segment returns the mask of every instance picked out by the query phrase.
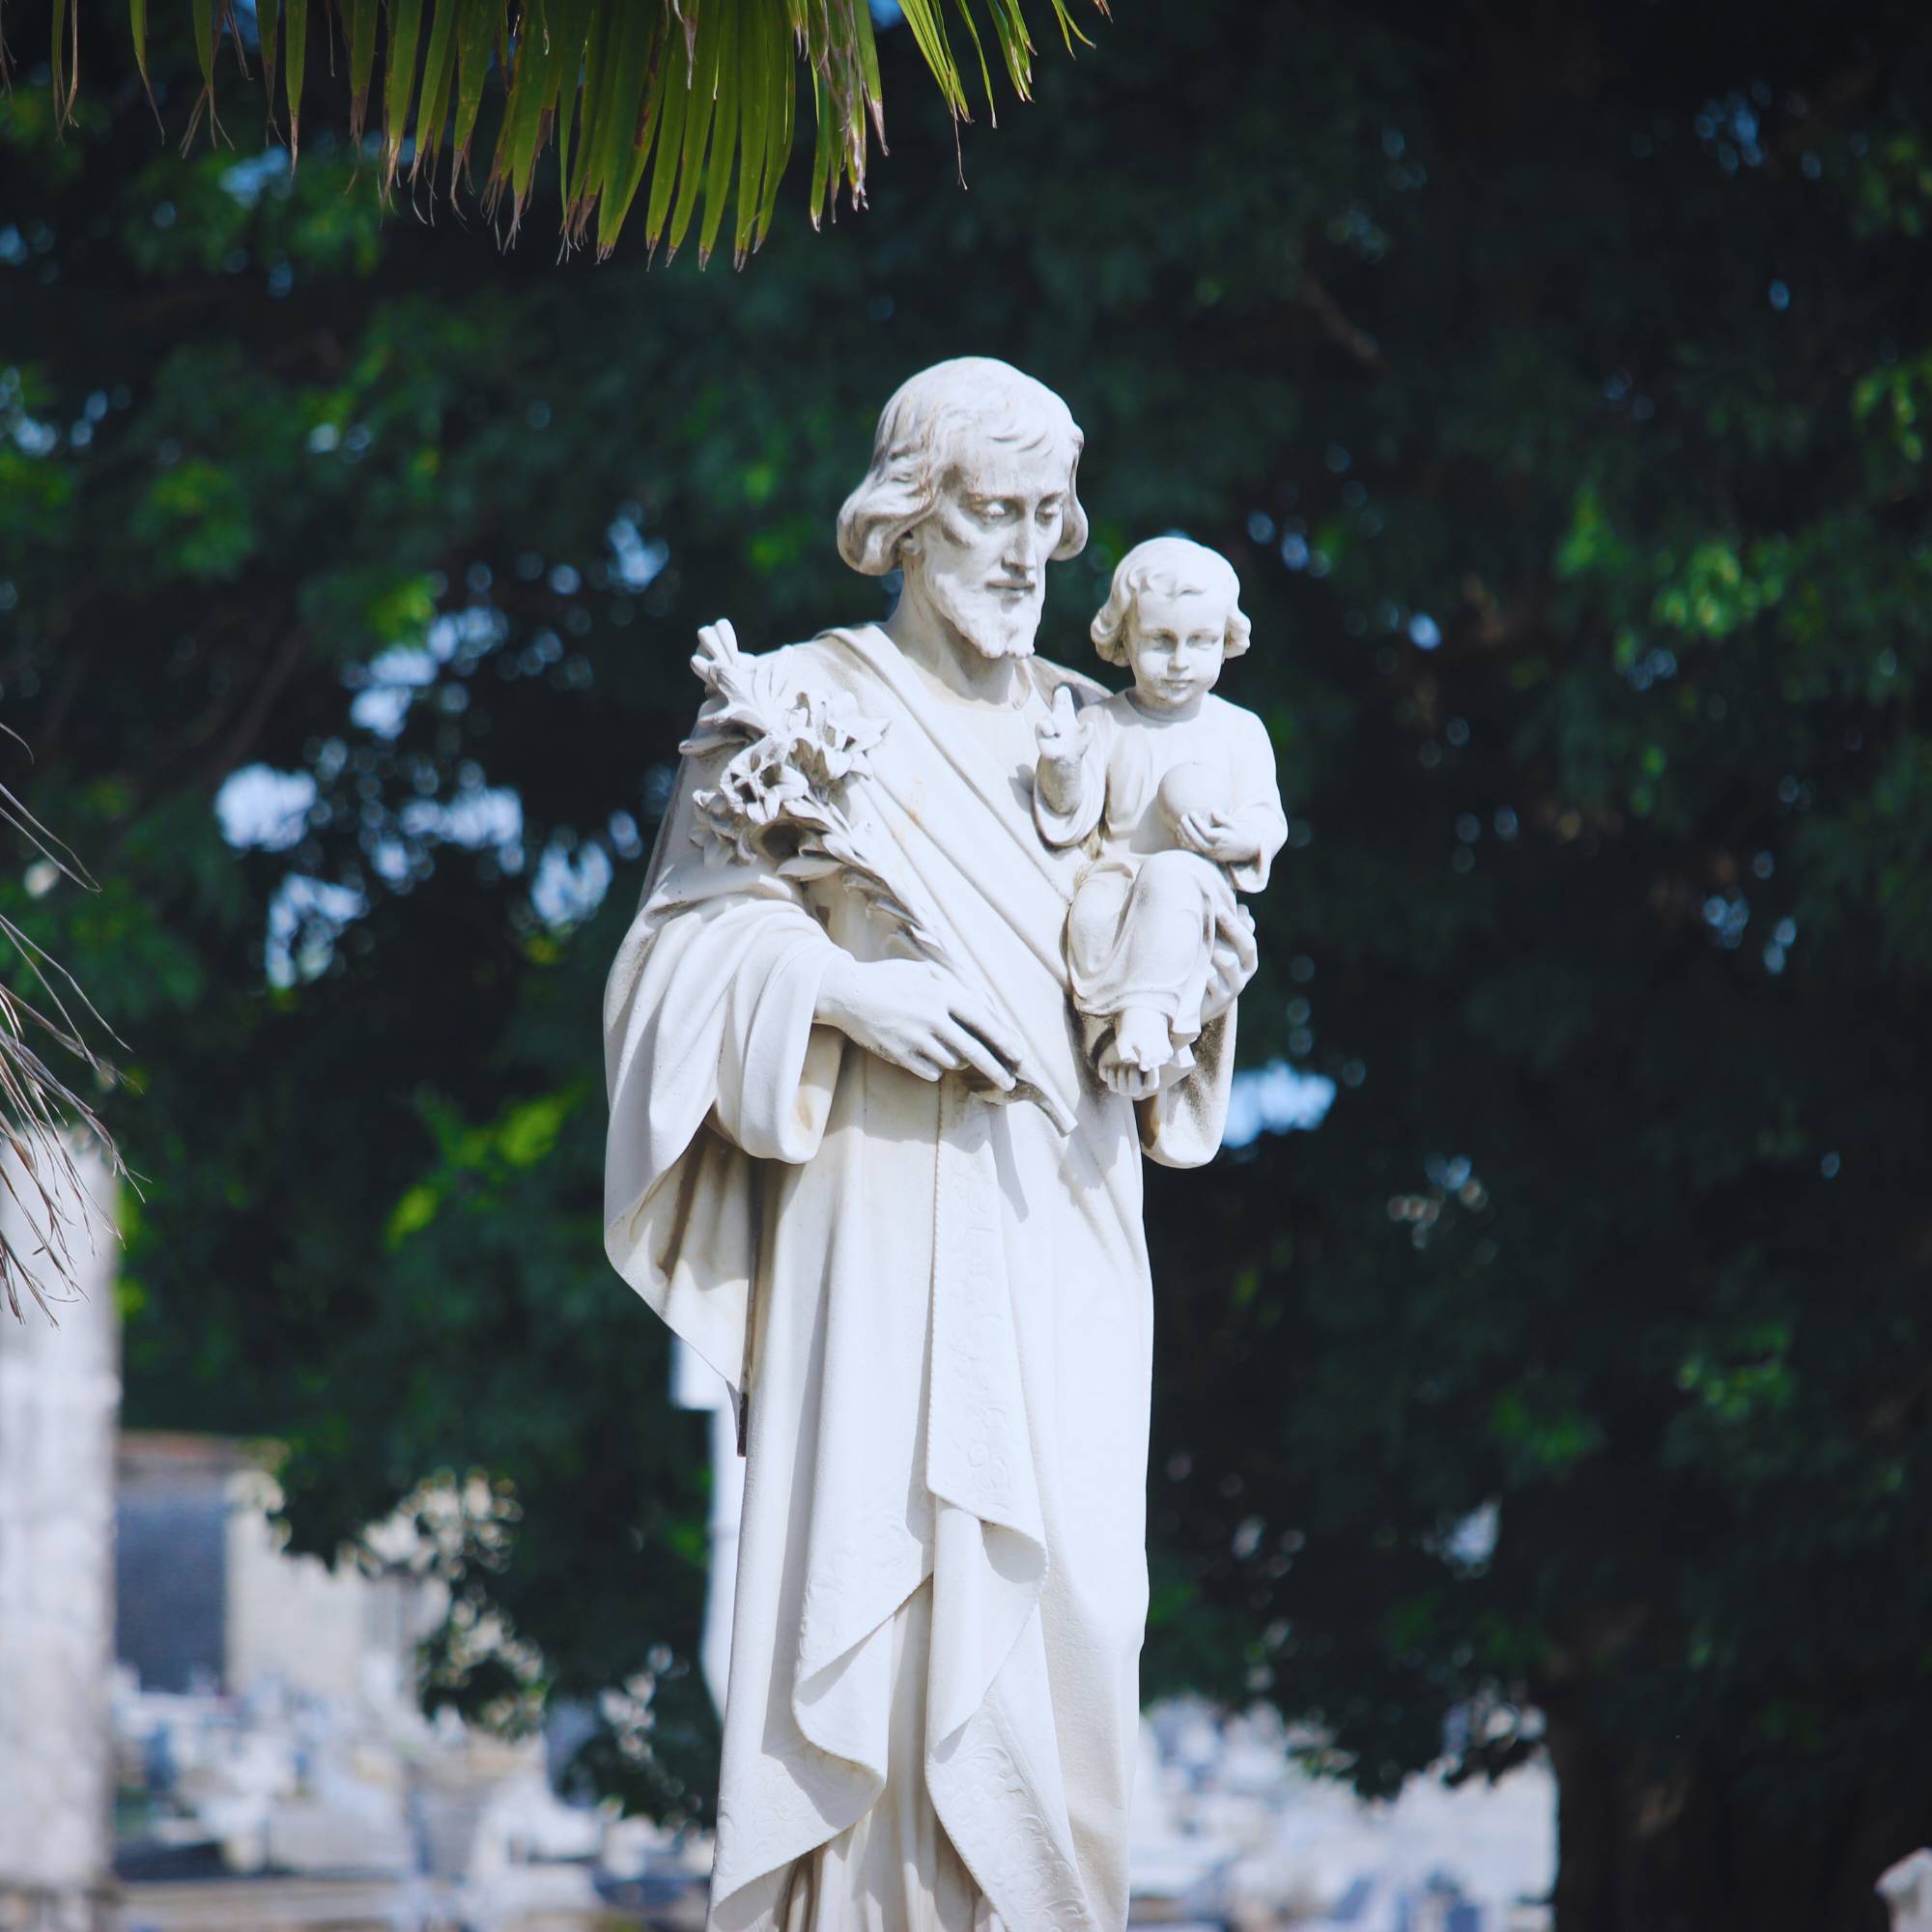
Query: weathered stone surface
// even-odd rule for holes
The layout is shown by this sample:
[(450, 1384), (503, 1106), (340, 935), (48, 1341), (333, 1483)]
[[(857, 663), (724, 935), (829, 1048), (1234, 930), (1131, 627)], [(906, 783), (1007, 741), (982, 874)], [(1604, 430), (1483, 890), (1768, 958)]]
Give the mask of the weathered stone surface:
[[(911, 377), (881, 412), (870, 469), (838, 516), (839, 553), (862, 575), (902, 574), (893, 615), (753, 655), (723, 620), (702, 630), (694, 668), (708, 689), (634, 922), (607, 988), (607, 1252), (621, 1274), (731, 1389), (747, 1461), (711, 1907), (716, 1932), (1117, 1932), (1127, 1917), (1127, 1832), (1147, 1591), (1144, 1515), (1153, 1303), (1141, 1218), (1142, 1160), (1198, 1166), (1219, 1149), (1233, 1072), (1234, 1004), (1255, 966), (1252, 922), (1234, 895), (1259, 889), (1285, 833), (1264, 729), (1207, 691), (1248, 636), (1226, 561), (1171, 541), (1136, 551), (1094, 638), (1135, 671), (1136, 700), (1110, 712), (1094, 680), (1034, 655), (1048, 563), (1077, 554), (1088, 532), (1075, 486), (1083, 438), (1060, 397), (1003, 362), (962, 357)], [(1069, 908), (1101, 862), (1118, 890), (1088, 984), (1068, 954)], [(1056, 798), (1036, 812), (1037, 772)]]
[[(23, 1299), (23, 1322), (0, 1309), (0, 1925), (8, 1932), (93, 1932), (104, 1910), (112, 1791), (109, 1694), (113, 1648), (114, 1448), (120, 1398), (118, 1333), (112, 1285), (114, 1243), (98, 1230), (81, 1299), (57, 1305), (58, 1326)], [(9, 1239), (30, 1253), (35, 1238), (11, 1196), (0, 1203)], [(89, 1165), (89, 1185), (108, 1199), (98, 1166)]]

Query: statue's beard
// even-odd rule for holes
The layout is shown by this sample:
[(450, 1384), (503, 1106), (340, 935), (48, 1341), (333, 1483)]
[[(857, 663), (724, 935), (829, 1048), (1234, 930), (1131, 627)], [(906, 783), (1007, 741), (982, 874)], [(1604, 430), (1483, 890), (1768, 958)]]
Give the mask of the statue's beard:
[(1024, 599), (1008, 603), (996, 592), (942, 580), (928, 582), (927, 593), (940, 615), (981, 656), (989, 660), (1033, 656), (1041, 609), (1039, 587)]

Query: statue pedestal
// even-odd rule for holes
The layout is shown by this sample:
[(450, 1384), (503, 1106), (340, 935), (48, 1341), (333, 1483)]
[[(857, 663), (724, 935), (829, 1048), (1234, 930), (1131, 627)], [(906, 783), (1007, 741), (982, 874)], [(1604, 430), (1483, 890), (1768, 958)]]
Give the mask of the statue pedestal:
[[(86, 1298), (55, 1305), (58, 1328), (23, 1295), (23, 1322), (0, 1307), (0, 1932), (94, 1932), (109, 1923), (113, 1773), (109, 1701), (113, 1650), (114, 1458), (120, 1400), (118, 1322), (113, 1295), (113, 1237), (97, 1229), (97, 1254), (81, 1258)], [(8, 1197), (0, 1207), (9, 1241), (30, 1255), (36, 1242), (17, 1205)], [(88, 1163), (88, 1179), (104, 1205), (110, 1199), (98, 1164)], [(34, 1198), (25, 1177), (14, 1177), (24, 1195)]]

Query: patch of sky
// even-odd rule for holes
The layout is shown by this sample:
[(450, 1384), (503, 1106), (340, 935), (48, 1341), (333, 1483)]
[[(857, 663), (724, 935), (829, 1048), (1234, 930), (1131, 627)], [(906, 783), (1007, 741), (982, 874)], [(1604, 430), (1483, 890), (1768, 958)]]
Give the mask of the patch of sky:
[(365, 896), (354, 888), (300, 874), (291, 874), (283, 880), (270, 905), (265, 949), (266, 975), (272, 985), (285, 988), (319, 976), (332, 960), (335, 942), (344, 928), (366, 910)]
[(1759, 114), (1751, 99), (1743, 91), (1733, 90), (1719, 99), (1711, 99), (1693, 120), (1693, 128), (1700, 141), (1713, 145), (1721, 169), (1727, 174), (1734, 174), (1740, 165), (1754, 168), (1762, 164), (1765, 158)]
[(642, 856), (643, 845), (638, 822), (632, 814), (621, 810), (612, 814), (609, 822), (610, 837), (618, 856), (628, 861)]
[(350, 706), (352, 721), (376, 736), (387, 739), (398, 736), (416, 695), (437, 683), (441, 667), (460, 656), (472, 659), (501, 639), (505, 628), (500, 613), (482, 606), (462, 612), (441, 614), (429, 625), (423, 644), (397, 644), (344, 674), (356, 693)]
[(348, 674), (361, 687), (351, 701), (350, 714), (354, 723), (381, 738), (393, 738), (400, 733), (416, 692), (435, 683), (439, 665), (432, 648), (399, 645), (382, 653), (375, 660)]
[(399, 838), (381, 837), (364, 841), (365, 851), (371, 867), (378, 877), (392, 886), (400, 885), (412, 872), (412, 865), (410, 847)]
[(397, 817), (404, 832), (412, 837), (474, 850), (494, 848), (500, 854), (521, 844), (525, 825), (520, 795), (511, 787), (477, 785), (462, 788), (448, 801), (427, 799), (411, 801), (402, 806)]
[(1336, 1084), (1324, 1076), (1306, 1073), (1278, 1058), (1260, 1068), (1237, 1071), (1234, 1077), (1221, 1145), (1232, 1149), (1247, 1146), (1264, 1133), (1278, 1135), (1296, 1130), (1311, 1130), (1320, 1125), (1336, 1096)]
[(668, 557), (668, 547), (661, 541), (643, 539), (638, 519), (627, 513), (617, 516), (608, 527), (606, 535), (611, 554), (611, 579), (618, 586), (635, 591), (645, 588), (662, 570)]
[(605, 897), (613, 877), (611, 859), (601, 844), (586, 841), (571, 851), (556, 843), (546, 848), (539, 861), (530, 887), (530, 905), (546, 925), (554, 928), (575, 924), (594, 913)]
[(236, 162), (223, 171), (219, 179), (220, 187), (243, 208), (254, 208), (265, 191), (287, 192), (290, 179), (290, 162), (287, 150), (278, 146), (266, 148), (260, 155)]
[(317, 800), (317, 784), (311, 773), (280, 771), (259, 762), (230, 773), (215, 796), (215, 810), (225, 842), (238, 849), (287, 850), (303, 837), (308, 814)]
[(1675, 677), (1679, 668), (1677, 657), (1669, 650), (1658, 646), (1629, 665), (1626, 674), (1633, 687), (1639, 692), (1646, 690), (1655, 682)]
[(1494, 1552), (1499, 1538), (1500, 1517), (1499, 1504), (1490, 1500), (1463, 1518), (1442, 1541), (1443, 1555), (1458, 1568), (1475, 1568), (1486, 1564)]
[(1732, 892), (1708, 897), (1703, 907), (1704, 917), (1716, 942), (1728, 949), (1736, 949), (1741, 943), (1750, 917), (1749, 903), (1742, 895)]
[(22, 412), (17, 411), (12, 413), (11, 432), (16, 446), (27, 456), (38, 458), (50, 454), (60, 443), (60, 432), (54, 425), (37, 419)]

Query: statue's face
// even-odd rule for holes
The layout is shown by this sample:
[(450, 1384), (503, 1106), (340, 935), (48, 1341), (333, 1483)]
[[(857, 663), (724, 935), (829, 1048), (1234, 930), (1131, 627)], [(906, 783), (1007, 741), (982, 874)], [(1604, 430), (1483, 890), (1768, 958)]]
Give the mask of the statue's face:
[(1136, 696), (1144, 708), (1157, 712), (1183, 711), (1198, 703), (1217, 682), (1224, 662), (1231, 600), (1224, 594), (1210, 590), (1168, 592), (1149, 588), (1139, 591), (1125, 627), (1126, 657), (1135, 680)]
[(1050, 450), (1009, 452), (995, 448), (951, 467), (942, 481), (933, 510), (900, 542), (900, 556), (909, 581), (917, 578), (928, 602), (971, 646), (987, 658), (1031, 655), (1042, 607), (1045, 564), (1061, 541), (1067, 496), (1066, 470)]

